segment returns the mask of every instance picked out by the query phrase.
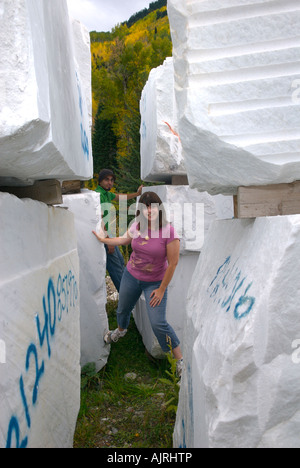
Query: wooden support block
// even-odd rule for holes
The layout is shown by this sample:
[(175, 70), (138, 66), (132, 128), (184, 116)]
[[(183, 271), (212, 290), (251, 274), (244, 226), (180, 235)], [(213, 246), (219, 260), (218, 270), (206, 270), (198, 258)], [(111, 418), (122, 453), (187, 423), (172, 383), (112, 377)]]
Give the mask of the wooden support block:
[(271, 216), (276, 216), (300, 214), (300, 181), (288, 184), (283, 184), (263, 186), (243, 187), (239, 187), (236, 202), (235, 216), (239, 218), (251, 218)]
[(81, 181), (79, 180), (73, 180), (71, 181), (64, 181), (62, 184), (62, 193), (63, 195), (80, 193), (81, 191)]
[(15, 187), (12, 186), (8, 187), (0, 187), (0, 191), (5, 192), (11, 193), (19, 198), (29, 198), (50, 205), (62, 204), (62, 191), (60, 182), (56, 180), (45, 180), (43, 181), (37, 181), (33, 186)]
[(238, 199), (237, 195), (234, 195), (233, 198), (234, 213), (234, 217), (237, 218), (238, 218)]
[(189, 185), (188, 178), (186, 175), (173, 175), (172, 178), (172, 185)]

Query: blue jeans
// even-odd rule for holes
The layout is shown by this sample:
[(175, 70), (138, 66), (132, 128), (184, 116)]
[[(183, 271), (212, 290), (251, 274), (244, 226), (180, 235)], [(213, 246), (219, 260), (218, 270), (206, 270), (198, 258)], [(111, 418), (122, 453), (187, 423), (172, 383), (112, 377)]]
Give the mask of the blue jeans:
[(111, 278), (118, 292), (120, 290), (120, 286), (125, 266), (123, 257), (118, 247), (115, 247), (115, 250), (113, 254), (109, 254), (107, 245), (105, 245), (106, 252), (107, 256), (107, 262), (106, 267)]
[(160, 305), (154, 308), (150, 306), (151, 295), (154, 290), (159, 288), (161, 284), (161, 281), (155, 282), (144, 282), (136, 279), (125, 269), (122, 279), (119, 295), (119, 302), (117, 312), (118, 326), (123, 329), (127, 329), (130, 322), (131, 313), (143, 291), (145, 296), (148, 316), (154, 333), (163, 351), (166, 352), (170, 351), (169, 342), (171, 342), (172, 350), (178, 347), (180, 343), (178, 338), (172, 327), (168, 323), (166, 319), (167, 293), (167, 289)]

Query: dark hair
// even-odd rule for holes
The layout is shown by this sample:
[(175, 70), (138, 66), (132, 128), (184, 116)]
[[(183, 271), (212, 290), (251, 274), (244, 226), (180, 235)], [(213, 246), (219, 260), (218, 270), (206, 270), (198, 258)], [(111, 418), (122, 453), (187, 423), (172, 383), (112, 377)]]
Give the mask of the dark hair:
[(166, 226), (167, 222), (165, 209), (163, 203), (158, 195), (154, 192), (144, 192), (140, 198), (138, 203), (137, 214), (137, 218), (139, 219), (138, 230), (143, 232), (143, 231), (147, 230), (148, 226), (148, 219), (143, 216), (142, 210), (144, 206), (148, 207), (152, 205), (157, 205), (159, 208), (159, 229)]
[(116, 178), (116, 177), (113, 171), (109, 169), (104, 169), (99, 172), (98, 181), (99, 185), (103, 179), (104, 180), (107, 176), (112, 176), (115, 182)]

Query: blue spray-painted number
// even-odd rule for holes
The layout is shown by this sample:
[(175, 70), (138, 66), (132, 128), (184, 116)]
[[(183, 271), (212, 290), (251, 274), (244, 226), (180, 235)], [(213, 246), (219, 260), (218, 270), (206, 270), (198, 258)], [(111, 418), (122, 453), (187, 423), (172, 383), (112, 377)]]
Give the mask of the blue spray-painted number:
[(248, 293), (254, 282), (247, 284), (247, 277), (243, 277), (242, 272), (237, 265), (238, 260), (232, 265), (231, 255), (229, 256), (219, 268), (207, 291), (211, 299), (227, 312), (233, 311), (233, 315), (236, 320), (240, 320), (248, 315), (251, 311), (255, 303), (255, 298), (248, 295)]
[(182, 443), (178, 445), (180, 446), (178, 448), (182, 449), (186, 449), (187, 447), (186, 440), (185, 423), (183, 418), (182, 420)]
[[(21, 440), (21, 433), (19, 419), (16, 415), (12, 416), (9, 423), (8, 428), (6, 444), (6, 448), (12, 448), (15, 443), (15, 448), (26, 448), (28, 444), (29, 431), (32, 426), (32, 422), (30, 412), (30, 403), (34, 406), (38, 405), (39, 389), (42, 378), (46, 371), (45, 359), (41, 359), (40, 356), (46, 347), (46, 355), (50, 360), (51, 356), (51, 340), (54, 340), (57, 328), (57, 324), (61, 322), (63, 317), (63, 312), (69, 313), (69, 311), (77, 305), (79, 295), (77, 282), (71, 270), (66, 276), (58, 275), (56, 289), (53, 279), (49, 277), (47, 292), (43, 297), (43, 314), (44, 318), (42, 330), (40, 316), (36, 314), (36, 326), (38, 343), (30, 343), (27, 349), (24, 366), (24, 371), (19, 380), (19, 390), (28, 432), (25, 437)], [(32, 363), (32, 365), (35, 370), (35, 378), (34, 385), (26, 385), (25, 381)], [(31, 402), (27, 397), (26, 392), (31, 395)]]
[(82, 148), (84, 153), (87, 158), (88, 161), (89, 159), (89, 141), (86, 132), (83, 128), (82, 122), (80, 125), (81, 137), (81, 142)]
[(89, 141), (86, 130), (84, 129), (83, 120), (83, 101), (81, 87), (79, 79), (77, 72), (76, 73), (77, 87), (78, 91), (79, 101), (79, 107), (81, 119), (80, 128), (81, 140), (81, 144), (83, 152), (88, 161), (89, 159), (90, 154), (89, 145)]
[(13, 439), (13, 435), (15, 435), (16, 448), (27, 448), (28, 442), (28, 437), (26, 437), (20, 442), (20, 431), (18, 419), (14, 416), (13, 416), (10, 421), (8, 431), (7, 443), (6, 448), (10, 448), (12, 447)]

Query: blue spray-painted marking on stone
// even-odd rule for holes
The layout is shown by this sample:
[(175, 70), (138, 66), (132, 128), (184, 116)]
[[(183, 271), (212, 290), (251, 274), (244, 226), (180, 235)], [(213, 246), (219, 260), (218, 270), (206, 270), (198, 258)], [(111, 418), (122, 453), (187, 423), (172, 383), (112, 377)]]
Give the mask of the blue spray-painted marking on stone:
[(217, 302), (221, 309), (225, 309), (226, 313), (232, 312), (235, 319), (240, 320), (248, 315), (251, 311), (255, 303), (255, 298), (248, 295), (248, 293), (254, 282), (247, 284), (247, 277), (243, 276), (242, 272), (237, 265), (239, 260), (232, 264), (231, 256), (229, 256), (220, 267), (219, 267), (215, 276), (211, 282), (207, 291), (214, 303)]
[[(36, 326), (38, 342), (29, 344), (24, 358), (24, 371), (21, 375), (19, 381), (19, 387), (20, 397), (27, 427), (27, 434), (21, 434), (20, 426), (20, 422), (22, 415), (12, 415), (8, 425), (6, 448), (26, 448), (28, 445), (28, 439), (30, 435), (30, 430), (32, 426), (31, 407), (36, 406), (39, 401), (39, 393), (40, 385), (47, 370), (47, 365), (45, 359), (40, 358), (45, 350), (49, 360), (51, 359), (51, 346), (57, 331), (57, 325), (62, 321), (64, 311), (68, 314), (71, 309), (77, 306), (78, 298), (78, 286), (75, 277), (70, 270), (66, 276), (59, 275), (56, 282), (56, 287), (52, 277), (48, 281), (47, 292), (43, 297), (43, 328), (41, 328), (40, 314), (36, 314)], [(35, 381), (33, 387), (26, 385), (26, 376), (32, 367), (35, 371)]]
[(187, 448), (186, 443), (185, 425), (183, 418), (182, 420), (182, 425), (183, 437), (182, 444), (179, 445), (180, 450), (182, 448)]
[(81, 88), (79, 78), (77, 72), (76, 73), (77, 86), (79, 98), (79, 107), (81, 119), (80, 128), (81, 140), (81, 144), (83, 152), (88, 161), (89, 161), (90, 152), (89, 147), (89, 140), (88, 138), (86, 129), (84, 128), (83, 117), (83, 101)]

